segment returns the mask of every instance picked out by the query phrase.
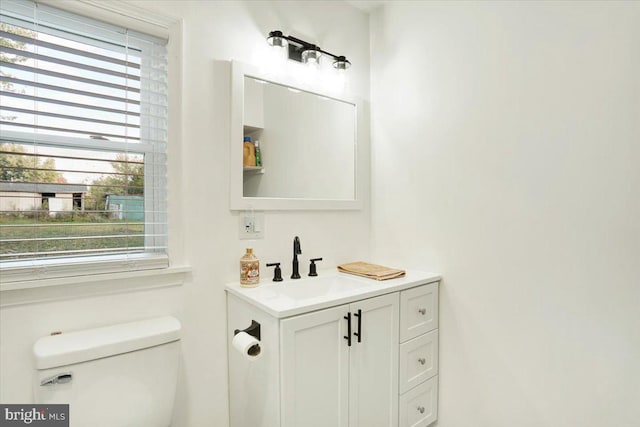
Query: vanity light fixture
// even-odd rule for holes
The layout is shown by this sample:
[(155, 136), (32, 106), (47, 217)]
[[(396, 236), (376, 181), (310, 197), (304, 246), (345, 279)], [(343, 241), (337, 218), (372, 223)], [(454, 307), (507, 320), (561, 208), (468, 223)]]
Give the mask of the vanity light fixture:
[(288, 47), (288, 55), (289, 59), (307, 64), (318, 64), (323, 54), (333, 58), (333, 67), (339, 70), (347, 70), (352, 64), (347, 60), (345, 56), (339, 56), (323, 50), (319, 46), (302, 40), (292, 36), (286, 36), (280, 31), (276, 30), (270, 32), (267, 38), (267, 42), (272, 46), (281, 48)]
[(339, 70), (344, 70), (348, 69), (351, 65), (351, 63), (347, 60), (345, 56), (339, 56), (334, 60), (333, 65), (333, 67)]
[(267, 41), (270, 46), (277, 47), (284, 47), (288, 44), (286, 39), (281, 31), (270, 31), (268, 38), (267, 36)]
[(306, 64), (319, 64), (320, 58), (322, 54), (321, 50), (317, 46), (313, 45), (306, 49), (302, 51), (301, 56), (302, 62)]

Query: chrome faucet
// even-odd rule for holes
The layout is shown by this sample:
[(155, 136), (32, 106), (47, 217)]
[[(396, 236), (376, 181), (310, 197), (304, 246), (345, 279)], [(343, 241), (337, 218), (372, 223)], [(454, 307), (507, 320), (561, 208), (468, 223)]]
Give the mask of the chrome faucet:
[(294, 240), (293, 241), (293, 270), (292, 274), (291, 279), (300, 279), (301, 277), (299, 273), (299, 264), (297, 256), (298, 255), (302, 253), (300, 244), (300, 240), (298, 236), (295, 236)]

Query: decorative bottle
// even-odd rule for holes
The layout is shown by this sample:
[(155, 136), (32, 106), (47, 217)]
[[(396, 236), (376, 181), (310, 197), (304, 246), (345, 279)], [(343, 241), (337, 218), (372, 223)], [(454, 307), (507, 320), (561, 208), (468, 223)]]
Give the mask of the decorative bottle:
[(240, 285), (243, 287), (249, 287), (258, 286), (260, 277), (259, 266), (259, 259), (255, 255), (252, 248), (247, 248), (246, 252), (240, 260)]

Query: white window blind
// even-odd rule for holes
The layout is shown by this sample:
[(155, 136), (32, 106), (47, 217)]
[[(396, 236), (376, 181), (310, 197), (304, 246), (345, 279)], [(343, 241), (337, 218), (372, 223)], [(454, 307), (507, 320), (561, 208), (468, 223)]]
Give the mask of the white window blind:
[(162, 259), (166, 267), (167, 234), (166, 193), (166, 154), (168, 113), (166, 41), (45, 6), (22, 0), (3, 0), (0, 4), (0, 169), (0, 266), (4, 269), (46, 264), (63, 265), (67, 262), (93, 262), (103, 260), (126, 260), (121, 265), (137, 267), (144, 258)]

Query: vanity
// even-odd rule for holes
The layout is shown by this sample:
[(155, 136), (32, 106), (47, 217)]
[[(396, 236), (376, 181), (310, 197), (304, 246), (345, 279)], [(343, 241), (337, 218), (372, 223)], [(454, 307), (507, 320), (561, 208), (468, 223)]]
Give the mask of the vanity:
[[(405, 277), (383, 281), (376, 281), (329, 270), (316, 277), (265, 283), (255, 288), (241, 288), (238, 282), (226, 285), (230, 414), (230, 427), (409, 427), (428, 426), (437, 419), (438, 362), (438, 291), (440, 276), (416, 271), (408, 271)], [(259, 355), (242, 354), (233, 344), (235, 333), (259, 323)]]
[[(264, 283), (255, 288), (243, 288), (237, 283), (227, 284), (227, 332), (230, 420), (230, 427), (426, 427), (437, 419), (438, 361), (438, 275), (411, 271), (404, 277), (379, 282), (330, 270), (310, 278)], [(290, 81), (277, 74), (265, 74), (246, 64), (232, 62), (231, 67), (231, 127), (229, 153), (230, 211), (361, 210), (368, 185), (368, 118), (361, 99), (353, 99), (342, 93), (329, 93), (314, 84)], [(260, 148), (260, 162), (253, 160), (250, 149)]]

